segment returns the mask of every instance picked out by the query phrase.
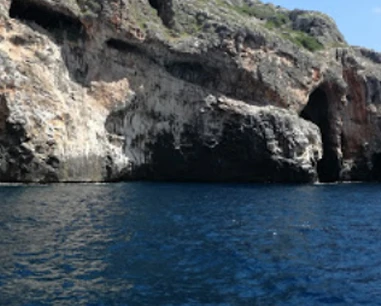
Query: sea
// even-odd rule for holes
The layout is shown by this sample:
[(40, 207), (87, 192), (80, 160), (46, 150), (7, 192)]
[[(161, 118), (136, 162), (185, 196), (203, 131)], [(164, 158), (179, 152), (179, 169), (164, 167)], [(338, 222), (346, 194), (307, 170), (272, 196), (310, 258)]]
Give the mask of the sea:
[(72, 184), (29, 186), (19, 185), (0, 185), (0, 305), (12, 306), (67, 305), (214, 305), (219, 306), (244, 305), (381, 305), (381, 184), (347, 184), (309, 185), (144, 183), (137, 182), (110, 184)]

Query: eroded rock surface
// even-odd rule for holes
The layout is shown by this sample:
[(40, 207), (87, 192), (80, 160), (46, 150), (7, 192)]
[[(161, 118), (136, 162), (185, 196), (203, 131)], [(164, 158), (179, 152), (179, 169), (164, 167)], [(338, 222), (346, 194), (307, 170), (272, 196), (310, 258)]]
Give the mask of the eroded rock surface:
[(173, 180), (303, 182), (347, 180), (369, 180), (381, 178), (381, 109), (381, 55), (371, 50), (347, 46), (344, 39), (330, 18), (317, 12), (290, 11), (257, 1), (241, 0), (202, 1), (198, 0), (98, 0), (5, 0), (0, 3), (0, 181), (44, 182), (63, 181), (110, 181), (132, 179), (158, 179)]

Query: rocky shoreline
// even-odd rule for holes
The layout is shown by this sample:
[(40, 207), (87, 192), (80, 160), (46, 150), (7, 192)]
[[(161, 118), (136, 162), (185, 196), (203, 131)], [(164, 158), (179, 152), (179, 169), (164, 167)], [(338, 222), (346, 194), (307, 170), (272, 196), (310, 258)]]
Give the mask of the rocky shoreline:
[(0, 182), (105, 182), (132, 180), (271, 182), (298, 182), (373, 181), (381, 179), (381, 54), (364, 48), (348, 46), (332, 19), (318, 12), (290, 11), (254, 0), (185, 1), (175, 0), (4, 0), (0, 5)]

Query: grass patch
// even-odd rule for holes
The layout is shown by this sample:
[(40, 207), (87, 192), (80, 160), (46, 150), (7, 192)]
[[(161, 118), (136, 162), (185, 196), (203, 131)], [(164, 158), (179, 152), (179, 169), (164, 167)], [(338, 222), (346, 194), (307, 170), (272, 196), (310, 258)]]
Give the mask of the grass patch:
[(288, 15), (284, 13), (276, 13), (266, 21), (265, 27), (269, 29), (276, 29), (284, 27), (289, 27), (291, 21)]
[(256, 5), (250, 6), (246, 4), (242, 6), (235, 6), (233, 7), (235, 11), (241, 14), (246, 15), (257, 18), (262, 20), (266, 20), (270, 18), (276, 14), (276, 13), (275, 9), (269, 6), (265, 5)]
[(282, 36), (288, 39), (297, 45), (306, 49), (312, 52), (318, 51), (324, 49), (324, 45), (319, 42), (315, 37), (311, 36), (304, 32), (300, 31), (290, 31), (290, 33), (284, 34)]
[(250, 6), (246, 4), (242, 6), (232, 6), (233, 9), (240, 14), (252, 17), (265, 21), (264, 25), (267, 29), (275, 31), (280, 31), (283, 33), (281, 35), (295, 44), (312, 52), (324, 49), (324, 45), (323, 45), (314, 37), (304, 32), (300, 31), (296, 31), (292, 29), (291, 21), (288, 14), (279, 10), (275, 9), (273, 6), (261, 4), (262, 5), (254, 5)]

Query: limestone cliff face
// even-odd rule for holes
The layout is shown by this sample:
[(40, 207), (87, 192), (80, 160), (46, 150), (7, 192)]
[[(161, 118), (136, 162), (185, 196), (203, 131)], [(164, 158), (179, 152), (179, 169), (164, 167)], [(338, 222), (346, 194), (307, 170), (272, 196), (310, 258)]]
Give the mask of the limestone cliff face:
[(368, 180), (381, 178), (380, 103), (381, 55), (370, 50), (348, 47), (331, 19), (319, 13), (300, 11), (289, 11), (256, 1), (142, 0), (5, 0), (0, 3), (0, 181), (46, 182), (61, 181), (109, 181), (133, 179), (162, 179), (169, 180), (301, 182), (347, 180)]

